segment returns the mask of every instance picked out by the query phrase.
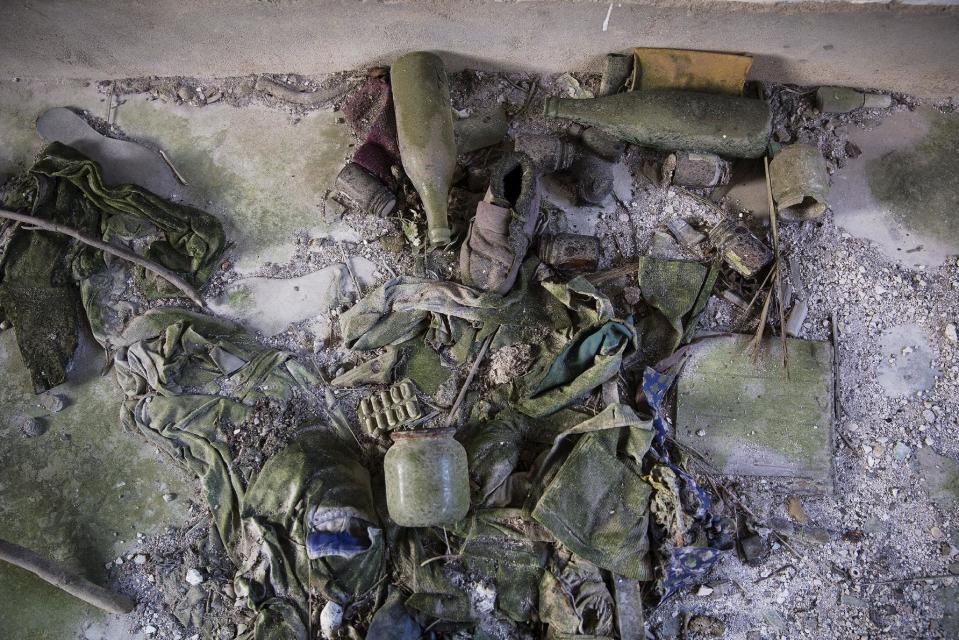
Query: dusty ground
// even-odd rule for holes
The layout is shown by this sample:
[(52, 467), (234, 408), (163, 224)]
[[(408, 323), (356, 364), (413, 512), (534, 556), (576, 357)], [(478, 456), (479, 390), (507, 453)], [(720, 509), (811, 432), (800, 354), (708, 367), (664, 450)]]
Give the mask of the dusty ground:
[[(771, 539), (772, 555), (758, 567), (747, 566), (732, 552), (725, 554), (705, 585), (648, 611), (651, 633), (660, 638), (695, 635), (698, 628), (720, 629), (727, 638), (955, 637), (959, 578), (954, 578), (959, 542), (956, 479), (934, 482), (935, 452), (954, 462), (959, 455), (959, 355), (954, 326), (959, 320), (959, 249), (937, 264), (914, 266), (844, 229), (831, 209), (820, 221), (781, 226), (783, 252), (796, 257), (811, 309), (799, 337), (829, 341), (837, 318), (840, 410), (834, 445), (835, 491), (831, 496), (804, 496), (798, 500), (809, 521), (797, 527), (797, 512), (787, 512), (787, 495), (764, 480), (711, 478), (729, 490), (719, 496), (722, 509)], [(372, 219), (329, 196), (328, 181), (308, 193), (316, 220), (288, 215), (272, 233), (286, 249), (260, 254), (251, 249), (264, 232), (245, 237), (223, 263), (207, 294), (225, 314), (250, 321), (266, 343), (294, 351), (328, 377), (360, 358), (339, 346), (336, 316), (362, 292), (398, 273), (455, 278), (455, 252), (415, 256), (402, 222), (423, 226), (414, 197), (389, 220)], [(190, 625), (189, 612), (207, 619), (210, 637), (233, 638), (251, 625), (230, 586), (230, 572), (199, 496), (176, 496), (187, 503), (185, 519), (149, 535), (137, 536), (137, 544), (109, 565), (109, 580), (141, 602), (125, 631), (137, 637), (189, 638), (201, 632)], [(548, 231), (575, 230), (598, 234), (603, 245), (601, 268), (618, 266), (650, 251), (696, 258), (704, 257), (653, 237), (666, 221), (677, 216), (709, 226), (726, 211), (741, 213), (733, 198), (660, 186), (651, 168), (662, 156), (632, 147), (616, 173), (615, 195), (601, 207), (575, 207), (570, 187), (559, 177), (545, 180)], [(132, 132), (161, 121), (166, 106), (186, 120), (203, 118), (204, 109), (268, 109), (295, 129), (338, 103), (357, 77), (347, 75), (320, 79), (276, 76), (275, 80), (325, 96), (318, 106), (295, 105), (257, 89), (255, 78), (122, 80), (95, 88), (107, 100), (115, 100), (115, 126), (108, 106), (94, 116), (102, 130), (164, 148), (164, 130), (145, 137)], [(827, 158), (835, 179), (860, 153), (848, 135), (868, 133), (893, 114), (912, 113), (918, 101), (898, 94), (890, 110), (861, 111), (851, 116), (824, 116), (814, 110), (810, 93), (798, 87), (766, 87), (777, 113), (776, 140), (815, 143)], [(463, 72), (452, 77), (453, 106), (463, 115), (495, 101), (504, 104), (512, 117), (511, 134), (558, 129), (540, 116), (543, 98), (563, 92), (553, 77)], [(241, 304), (229, 294), (251, 278), (267, 279), (272, 291), (344, 261), (355, 268), (322, 304), (308, 302), (281, 322), (258, 326), (251, 309), (258, 305), (256, 295)], [(246, 430), (233, 445), (242, 471), (248, 475), (288, 438), (294, 419), (265, 404), (258, 419), (275, 427)], [(752, 331), (757, 319), (715, 296), (703, 317), (703, 330)], [(466, 160), (474, 169), (454, 191), (454, 226), (464, 227), (476, 196), (465, 186), (482, 183), (483, 167), (497, 152), (479, 151)], [(502, 380), (502, 370), (522, 365), (528, 355), (520, 351), (494, 353), (479, 379), (490, 385)], [(329, 155), (334, 170), (350, 150), (347, 135)], [(210, 139), (197, 139), (193, 155), (213, 154)], [(204, 580), (193, 586), (186, 581), (188, 569), (197, 569)], [(954, 119), (954, 104), (927, 105)], [(126, 102), (138, 105), (124, 129)], [(579, 77), (585, 87), (597, 88), (597, 77)], [(756, 209), (755, 227), (762, 228), (765, 211)], [(230, 219), (241, 231), (247, 213)], [(943, 241), (959, 248), (959, 236), (947, 237)], [(193, 159), (179, 167), (190, 177)], [(225, 196), (209, 195), (214, 209)], [(931, 231), (916, 226), (915, 237)]]

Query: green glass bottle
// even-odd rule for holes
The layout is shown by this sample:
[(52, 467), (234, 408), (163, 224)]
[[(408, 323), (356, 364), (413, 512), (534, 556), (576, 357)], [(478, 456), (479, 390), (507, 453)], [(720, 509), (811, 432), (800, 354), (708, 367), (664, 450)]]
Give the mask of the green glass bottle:
[(684, 149), (715, 153), (729, 157), (755, 158), (765, 154), (771, 129), (771, 110), (765, 101), (731, 96), (693, 92), (649, 90), (628, 92), (592, 99), (574, 99), (552, 98), (546, 99), (545, 116), (567, 119), (595, 126), (618, 138), (635, 144), (672, 151)]
[(411, 52), (400, 57), (392, 66), (390, 72), (399, 146), (403, 168), (421, 198), (427, 219), (429, 243), (434, 247), (450, 242), (451, 236), (448, 218), (448, 196), (456, 161), (456, 153), (448, 81), (442, 60), (434, 54), (427, 52)]
[(824, 113), (846, 113), (861, 108), (889, 108), (892, 103), (891, 95), (864, 93), (847, 87), (823, 86), (816, 90), (816, 105)]

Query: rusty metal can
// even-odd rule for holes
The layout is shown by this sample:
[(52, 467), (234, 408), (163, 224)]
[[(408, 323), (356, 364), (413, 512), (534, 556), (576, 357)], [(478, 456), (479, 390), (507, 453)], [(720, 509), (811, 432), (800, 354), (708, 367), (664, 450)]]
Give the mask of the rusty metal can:
[(580, 271), (594, 271), (598, 268), (600, 244), (598, 237), (566, 233), (542, 236), (538, 246), (538, 256), (545, 263), (559, 270)]
[(578, 153), (576, 145), (551, 135), (543, 134), (520, 134), (515, 137), (514, 146), (515, 151), (525, 153), (541, 171), (548, 173), (568, 169), (576, 158)]
[(740, 221), (728, 218), (718, 224), (709, 231), (709, 238), (711, 243), (718, 248), (727, 264), (734, 270), (747, 278), (752, 278), (764, 267), (770, 263), (773, 257), (773, 252)]
[(728, 183), (731, 175), (731, 164), (716, 154), (685, 151), (678, 151), (670, 155), (668, 162), (673, 167), (672, 180), (673, 184), (698, 188), (708, 188)]
[(335, 181), (335, 187), (337, 191), (354, 202), (366, 213), (383, 217), (392, 212), (396, 204), (396, 198), (392, 191), (375, 177), (354, 162), (348, 162), (338, 175)]
[(829, 188), (829, 179), (826, 162), (817, 148), (810, 145), (796, 144), (785, 147), (774, 157), (769, 166), (769, 173), (772, 195), (778, 207), (778, 212), (782, 219), (788, 221), (802, 221), (816, 219), (826, 211)]

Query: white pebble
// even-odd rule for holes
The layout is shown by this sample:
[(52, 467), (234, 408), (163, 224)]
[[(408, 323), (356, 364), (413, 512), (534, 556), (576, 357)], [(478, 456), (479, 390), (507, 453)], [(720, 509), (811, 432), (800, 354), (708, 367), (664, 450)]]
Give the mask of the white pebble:
[(186, 582), (192, 585), (198, 585), (204, 582), (204, 577), (196, 568), (191, 568), (187, 570), (185, 578)]
[(342, 624), (343, 610), (341, 606), (333, 601), (328, 601), (321, 612), (320, 619), (321, 630), (323, 637), (329, 640), (333, 638)]

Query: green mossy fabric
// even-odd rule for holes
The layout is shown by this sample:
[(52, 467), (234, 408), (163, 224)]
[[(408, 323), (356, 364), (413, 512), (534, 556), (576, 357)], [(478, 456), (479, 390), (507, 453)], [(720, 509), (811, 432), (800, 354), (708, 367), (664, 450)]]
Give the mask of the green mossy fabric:
[(538, 597), (539, 583), (550, 554), (551, 545), (554, 541), (551, 535), (523, 510), (505, 508), (479, 510), (469, 517), (463, 532), (464, 540), (461, 550), (465, 565), (470, 572), (488, 577), (496, 589), (496, 608), (515, 622), (529, 622), (537, 617), (539, 609)]
[(476, 618), (466, 590), (456, 587), (449, 572), (453, 571), (445, 562), (439, 561), (425, 562), (439, 555), (427, 552), (427, 543), (435, 533), (429, 529), (399, 529), (395, 543), (390, 547), (390, 556), (393, 563), (394, 573), (398, 578), (401, 586), (411, 594), (405, 601), (405, 606), (409, 609), (445, 621), (470, 623)]
[[(567, 435), (583, 434), (543, 490), (531, 514), (558, 540), (575, 553), (600, 567), (634, 579), (648, 579), (648, 510), (651, 488), (641, 477), (639, 463), (652, 441), (652, 422), (639, 419), (629, 406), (613, 404), (595, 416), (570, 430)], [(557, 439), (558, 445), (565, 435)]]
[(578, 277), (565, 284), (543, 283), (543, 287), (568, 310), (571, 322), (570, 328), (557, 331), (548, 344), (561, 346), (558, 350), (546, 349), (522, 383), (527, 389), (515, 407), (520, 411), (532, 417), (547, 416), (573, 403), (619, 373), (624, 356), (636, 345), (636, 334), (631, 324), (613, 319), (613, 309), (610, 300), (584, 278)]
[(114, 231), (121, 228), (116, 216), (132, 218), (133, 228), (142, 231), (145, 223), (153, 226), (158, 234), (157, 238), (147, 244), (144, 255), (175, 271), (180, 272), (198, 285), (206, 281), (225, 245), (225, 237), (221, 223), (213, 216), (193, 207), (168, 201), (140, 187), (128, 184), (109, 187), (104, 184), (97, 163), (75, 150), (59, 143), (53, 143), (45, 149), (30, 171), (32, 175), (60, 183), (67, 182), (75, 188), (87, 215), (100, 214), (99, 228), (104, 240), (110, 241)]
[(638, 261), (638, 282), (646, 308), (635, 324), (639, 338), (640, 366), (651, 366), (668, 356), (683, 343), (689, 341), (696, 329), (699, 316), (707, 303), (718, 275), (718, 269), (707, 267), (697, 262), (659, 258), (650, 256), (639, 256)]
[[(2, 206), (89, 234), (111, 243), (131, 243), (131, 249), (177, 272), (199, 287), (207, 280), (226, 244), (221, 223), (213, 216), (189, 206), (172, 203), (134, 185), (104, 186), (98, 164), (68, 146), (55, 142), (45, 149), (28, 173), (16, 179), (4, 193)], [(12, 233), (2, 259), (2, 283), (0, 287), (0, 303), (16, 329), (19, 347), (38, 393), (66, 381), (67, 366), (77, 343), (81, 298), (76, 292), (76, 285), (95, 277), (119, 260), (59, 233), (25, 229), (23, 224)], [(90, 315), (95, 335), (105, 335), (103, 319), (111, 314), (102, 310)], [(179, 293), (163, 280), (150, 287), (156, 293), (174, 297)], [(124, 305), (122, 301), (100, 299), (96, 301), (100, 306)]]
[(43, 286), (6, 283), (0, 286), (0, 305), (13, 325), (19, 349), (29, 372), (35, 393), (40, 393), (65, 382), (67, 377), (67, 366), (76, 348), (78, 340), (79, 301), (75, 288), (67, 286)]
[(598, 568), (593, 564), (559, 548), (543, 574), (539, 586), (539, 614), (543, 623), (547, 625), (547, 637), (552, 638), (605, 636), (612, 633), (615, 608), (613, 599)]
[(469, 472), (474, 489), (472, 493), (472, 504), (481, 506), (486, 505), (491, 495), (503, 484), (516, 468), (530, 423), (530, 419), (524, 415), (507, 409), (497, 414), (493, 419), (488, 421), (480, 419), (469, 422), (457, 436), (467, 453)]
[[(385, 545), (373, 498), (370, 478), (351, 437), (335, 424), (303, 428), (287, 447), (271, 457), (246, 487), (235, 470), (225, 431), (246, 421), (256, 401), (266, 397), (285, 403), (298, 391), (319, 382), (285, 353), (256, 346), (251, 337), (236, 324), (178, 309), (153, 309), (131, 321), (115, 342), (119, 347), (115, 357), (118, 382), (128, 398), (123, 413), (124, 424), (142, 433), (198, 476), (224, 545), (237, 567), (238, 592), (246, 593), (258, 614), (255, 638), (305, 638), (309, 587), (313, 587), (329, 599), (344, 603), (365, 594), (381, 578), (385, 562)], [(361, 523), (370, 547), (351, 557), (307, 557), (307, 536), (315, 528), (336, 519)]]

